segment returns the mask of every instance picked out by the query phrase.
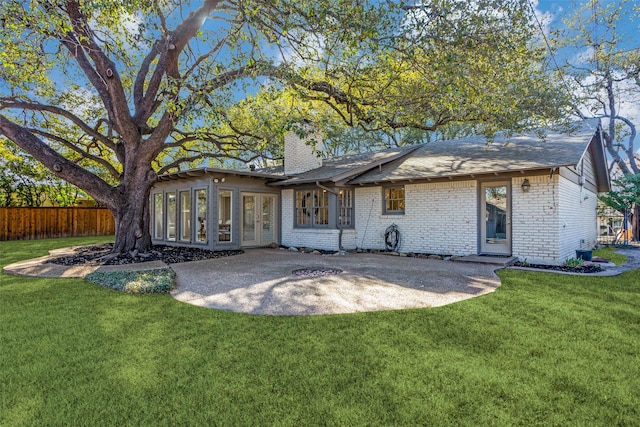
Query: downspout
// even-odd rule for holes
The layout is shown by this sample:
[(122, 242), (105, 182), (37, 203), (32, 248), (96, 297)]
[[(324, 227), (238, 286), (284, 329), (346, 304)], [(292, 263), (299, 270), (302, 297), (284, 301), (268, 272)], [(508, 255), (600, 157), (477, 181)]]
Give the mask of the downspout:
[[(338, 191), (335, 190), (322, 185), (319, 181), (314, 182), (318, 188), (325, 190), (337, 196), (339, 195)], [(343, 251), (342, 241), (343, 229), (337, 221), (336, 225), (336, 229), (340, 230), (339, 231), (339, 239), (338, 246), (340, 251)]]

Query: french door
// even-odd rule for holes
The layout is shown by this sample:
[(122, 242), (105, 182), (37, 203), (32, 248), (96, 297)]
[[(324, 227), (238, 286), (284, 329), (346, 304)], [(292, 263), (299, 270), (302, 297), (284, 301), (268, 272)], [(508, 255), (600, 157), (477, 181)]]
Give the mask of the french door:
[(511, 190), (509, 181), (501, 182), (480, 182), (480, 209), (479, 228), (481, 238), (480, 241), (480, 253), (503, 255), (511, 255)]
[(277, 242), (277, 196), (274, 194), (252, 193), (243, 192), (241, 195), (242, 205), (241, 240), (241, 246), (264, 246), (273, 242)]

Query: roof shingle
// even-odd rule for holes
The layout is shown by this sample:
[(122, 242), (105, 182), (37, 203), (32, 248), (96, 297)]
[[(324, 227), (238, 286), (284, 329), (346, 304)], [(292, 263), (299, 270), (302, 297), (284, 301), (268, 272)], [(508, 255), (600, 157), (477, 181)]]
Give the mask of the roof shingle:
[(544, 140), (535, 134), (508, 137), (497, 137), (490, 143), (483, 137), (474, 137), (423, 144), (409, 155), (384, 165), (379, 168), (373, 168), (350, 181), (349, 184), (367, 184), (388, 181), (450, 177), (521, 171), (576, 165), (580, 161), (594, 134), (597, 124), (590, 121), (572, 134), (553, 132), (547, 132)]

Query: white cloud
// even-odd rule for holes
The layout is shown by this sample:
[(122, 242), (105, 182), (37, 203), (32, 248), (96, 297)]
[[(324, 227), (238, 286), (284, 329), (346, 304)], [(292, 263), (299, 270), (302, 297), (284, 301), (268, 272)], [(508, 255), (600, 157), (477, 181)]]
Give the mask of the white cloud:
[[(538, 8), (539, 0), (532, 0), (530, 3), (533, 8), (535, 15), (536, 21), (536, 25), (540, 25), (544, 34), (547, 35), (550, 33), (550, 26), (552, 22), (553, 22), (557, 15), (555, 15), (549, 11), (543, 12)], [(562, 12), (562, 8), (558, 8), (558, 14)]]
[(587, 64), (593, 61), (595, 52), (594, 47), (590, 46), (576, 53), (569, 59), (569, 63), (578, 65), (582, 65)]

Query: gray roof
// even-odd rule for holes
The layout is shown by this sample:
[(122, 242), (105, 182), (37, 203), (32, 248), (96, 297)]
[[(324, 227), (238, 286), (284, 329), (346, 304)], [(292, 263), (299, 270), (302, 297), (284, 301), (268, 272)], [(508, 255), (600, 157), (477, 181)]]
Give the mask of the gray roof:
[(349, 155), (334, 158), (324, 159), (321, 167), (305, 172), (294, 175), (285, 180), (273, 183), (274, 186), (282, 186), (316, 182), (336, 182), (351, 178), (372, 168), (385, 163), (395, 160), (418, 148), (419, 146), (393, 148), (380, 151)]
[(239, 175), (269, 180), (273, 186), (284, 186), (320, 182), (335, 182), (344, 181), (350, 184), (370, 184), (427, 179), (471, 177), (482, 175), (550, 169), (563, 166), (577, 166), (588, 149), (593, 156), (598, 191), (609, 191), (610, 183), (604, 149), (600, 136), (598, 120), (584, 120), (574, 132), (564, 133), (545, 130), (543, 139), (536, 133), (512, 137), (498, 136), (489, 142), (486, 138), (478, 136), (397, 148), (325, 159), (321, 167), (291, 176), (284, 175), (282, 166), (272, 167), (252, 171), (215, 168), (204, 168), (161, 175), (158, 179), (162, 181), (215, 174)]
[(278, 165), (276, 166), (271, 166), (260, 168), (255, 169), (254, 172), (262, 174), (266, 174), (275, 176), (279, 176), (280, 178), (284, 178), (284, 166), (282, 165)]
[[(349, 184), (367, 184), (408, 180), (429, 179), (469, 176), (521, 171), (527, 171), (577, 165), (596, 136), (597, 122), (585, 121), (580, 128), (571, 133), (546, 132), (543, 140), (535, 134), (507, 137), (498, 136), (490, 143), (483, 137), (470, 137), (461, 139), (423, 144), (409, 155), (384, 165), (379, 168), (373, 168), (351, 180)], [(596, 162), (605, 160), (602, 144), (591, 144), (600, 148), (594, 151)]]
[(192, 177), (200, 177), (209, 174), (232, 175), (243, 176), (266, 179), (282, 179), (281, 175), (263, 172), (259, 171), (227, 169), (217, 168), (201, 168), (165, 174), (158, 176), (158, 181), (166, 181)]

